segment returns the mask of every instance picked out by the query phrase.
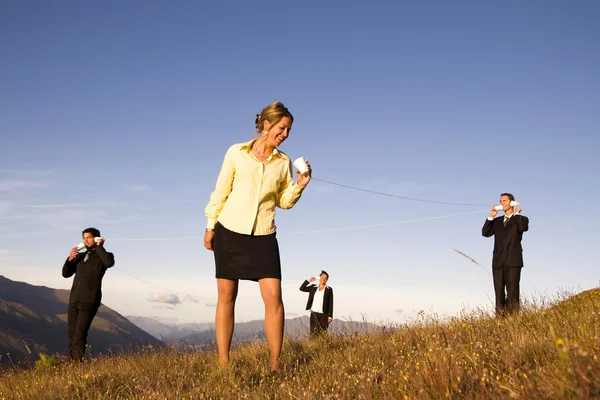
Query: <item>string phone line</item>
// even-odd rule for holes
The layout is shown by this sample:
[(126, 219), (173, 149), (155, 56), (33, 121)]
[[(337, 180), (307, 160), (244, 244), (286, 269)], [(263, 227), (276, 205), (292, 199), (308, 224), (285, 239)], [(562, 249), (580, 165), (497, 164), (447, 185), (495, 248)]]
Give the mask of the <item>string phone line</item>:
[[(363, 225), (321, 229), (305, 231), (301, 231), (282, 233), (279, 235), (291, 235), (328, 232), (370, 228), (395, 225), (441, 219), (480, 213), (488, 210), (486, 209), (473, 211), (413, 219), (390, 222)], [(312, 177), (311, 180), (317, 181), (323, 183), (352, 190), (409, 201), (456, 206), (466, 206), (489, 207), (488, 205), (480, 204), (451, 202), (423, 199), (414, 197), (397, 195), (348, 185)], [(174, 290), (154, 284), (138, 277), (117, 267), (112, 267), (134, 279), (151, 286), (174, 294), (202, 300), (215, 300), (215, 297), (204, 297)], [(194, 240), (202, 240), (204, 237), (181, 237), (179, 238), (111, 238), (111, 241), (171, 241)], [(471, 260), (487, 272), (479, 263), (455, 249), (460, 254)], [(240, 300), (256, 299), (261, 296), (255, 296), (240, 299)]]

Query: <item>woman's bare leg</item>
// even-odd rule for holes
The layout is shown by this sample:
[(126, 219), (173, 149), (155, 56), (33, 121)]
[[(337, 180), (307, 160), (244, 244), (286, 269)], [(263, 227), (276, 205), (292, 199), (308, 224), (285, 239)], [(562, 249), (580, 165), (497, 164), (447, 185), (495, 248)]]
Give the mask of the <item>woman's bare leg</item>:
[(271, 371), (278, 371), (280, 368), (280, 359), (284, 330), (284, 306), (282, 301), (281, 282), (279, 279), (271, 278), (265, 278), (258, 281), (265, 306), (265, 330), (271, 355)]
[(235, 303), (238, 291), (238, 280), (217, 279), (218, 293), (218, 297), (216, 310), (215, 325), (216, 337), (220, 363), (223, 368), (229, 363), (229, 355), (234, 326), (234, 315)]

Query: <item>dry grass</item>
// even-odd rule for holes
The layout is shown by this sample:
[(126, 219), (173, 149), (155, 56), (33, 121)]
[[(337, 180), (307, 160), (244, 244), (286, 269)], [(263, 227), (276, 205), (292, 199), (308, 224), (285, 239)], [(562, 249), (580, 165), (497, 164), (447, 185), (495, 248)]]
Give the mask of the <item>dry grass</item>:
[(418, 320), (409, 324), (364, 335), (338, 335), (317, 340), (285, 341), (282, 360), (283, 372), (273, 377), (268, 370), (268, 351), (265, 343), (249, 344), (234, 350), (231, 368), (219, 370), (215, 352), (191, 352), (183, 354), (170, 350), (146, 349), (138, 354), (101, 358), (82, 364), (66, 364), (46, 369), (23, 371), (7, 370), (0, 377), (0, 399), (202, 399), (209, 398), (276, 399), (483, 399), (506, 398), (533, 399), (577, 399), (600, 398), (600, 288), (553, 304), (529, 304), (519, 315), (503, 319), (492, 318), (483, 311), (464, 313), (459, 317), (443, 321), (421, 313)]

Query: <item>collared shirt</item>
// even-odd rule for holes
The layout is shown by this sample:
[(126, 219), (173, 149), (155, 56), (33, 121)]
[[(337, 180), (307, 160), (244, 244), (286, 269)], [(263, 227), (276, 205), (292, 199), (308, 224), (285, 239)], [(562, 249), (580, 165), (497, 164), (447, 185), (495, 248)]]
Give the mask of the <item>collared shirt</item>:
[(207, 218), (207, 228), (213, 229), (217, 221), (230, 230), (242, 234), (267, 235), (276, 232), (275, 217), (275, 207), (286, 209), (292, 208), (301, 196), (304, 186), (293, 185), (291, 161), (285, 153), (274, 149), (272, 153), (264, 162), (260, 162), (252, 153), (252, 146), (255, 139), (245, 143), (241, 143), (231, 146), (226, 153), (222, 167), (217, 180), (216, 187), (205, 210), (205, 214)]
[(323, 289), (324, 290), (319, 290), (318, 284), (317, 286), (317, 290), (316, 290), (313, 298), (313, 302), (311, 308), (311, 312), (323, 313), (323, 310), (324, 294), (327, 287), (326, 285)]
[[(514, 212), (514, 213), (509, 216), (508, 216), (505, 214), (504, 216), (503, 223), (506, 223), (512, 216), (516, 215), (520, 215), (520, 213), (518, 212)], [(494, 218), (488, 217), (486, 218), (490, 221), (494, 220), (492, 219)]]

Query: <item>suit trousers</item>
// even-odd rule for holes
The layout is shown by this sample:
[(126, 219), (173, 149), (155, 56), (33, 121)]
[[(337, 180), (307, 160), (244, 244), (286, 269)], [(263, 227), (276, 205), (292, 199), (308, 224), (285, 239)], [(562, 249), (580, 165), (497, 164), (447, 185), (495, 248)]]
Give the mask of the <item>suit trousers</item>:
[(504, 266), (501, 268), (493, 268), (493, 276), (496, 304), (496, 315), (500, 316), (505, 314), (506, 312), (510, 313), (519, 311), (520, 299), (520, 285), (521, 267), (514, 267)]
[(311, 311), (310, 318), (310, 336), (316, 336), (326, 332), (329, 324), (328, 322), (328, 318), (327, 314), (314, 312)]
[(87, 335), (93, 319), (100, 305), (84, 303), (70, 303), (68, 309), (68, 327), (69, 349), (69, 355), (72, 360), (78, 361), (82, 361), (83, 359), (87, 342)]

